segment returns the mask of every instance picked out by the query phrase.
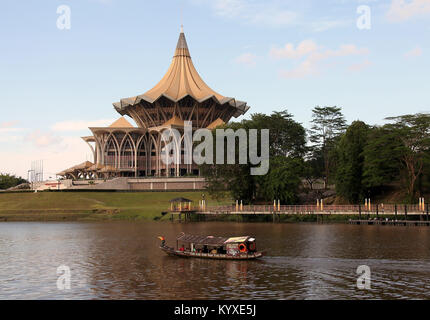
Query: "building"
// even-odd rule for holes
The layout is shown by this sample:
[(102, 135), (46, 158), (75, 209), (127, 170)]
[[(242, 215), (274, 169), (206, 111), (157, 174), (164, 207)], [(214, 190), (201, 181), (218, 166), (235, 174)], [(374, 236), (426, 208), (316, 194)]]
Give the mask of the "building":
[[(83, 137), (90, 147), (94, 156), (94, 162), (81, 164), (59, 174), (69, 179), (90, 178), (110, 178), (114, 176), (135, 178), (144, 177), (176, 177), (190, 175), (199, 176), (198, 167), (194, 164), (177, 164), (165, 165), (161, 158), (166, 143), (161, 139), (161, 134), (165, 129), (176, 128), (183, 135), (184, 121), (192, 121), (192, 131), (202, 128), (212, 129), (227, 122), (233, 117), (238, 117), (246, 113), (249, 108), (246, 102), (223, 96), (210, 88), (202, 79), (194, 67), (182, 27), (178, 42), (170, 67), (167, 72), (158, 84), (150, 90), (143, 94), (129, 98), (124, 98), (112, 105), (122, 117), (108, 127), (100, 128), (89, 128), (93, 136)], [(133, 126), (125, 117), (131, 117), (138, 126)], [(183, 158), (183, 144), (182, 146), (182, 160)]]

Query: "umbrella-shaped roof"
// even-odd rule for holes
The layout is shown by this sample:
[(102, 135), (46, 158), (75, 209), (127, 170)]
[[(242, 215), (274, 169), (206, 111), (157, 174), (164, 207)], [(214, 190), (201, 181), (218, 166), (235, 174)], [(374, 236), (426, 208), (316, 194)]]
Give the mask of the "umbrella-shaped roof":
[(197, 71), (192, 61), (183, 29), (182, 27), (173, 59), (167, 72), (157, 85), (145, 93), (141, 95), (129, 98), (121, 99), (121, 101), (113, 104), (117, 111), (121, 114), (125, 114), (125, 109), (129, 106), (137, 105), (143, 100), (150, 103), (153, 103), (162, 97), (164, 97), (174, 102), (177, 102), (188, 96), (199, 102), (203, 102), (210, 99), (214, 99), (218, 103), (222, 105), (227, 104), (237, 109), (234, 116), (237, 117), (247, 112), (249, 109), (246, 102), (240, 101), (230, 97), (225, 97), (210, 88), (203, 80)]
[(193, 65), (184, 32), (181, 29), (181, 31), (173, 59), (173, 60), (166, 74), (156, 86), (144, 94), (146, 96), (153, 100), (157, 99), (162, 95), (167, 95), (171, 100), (177, 101), (188, 95), (192, 96), (195, 100), (201, 100), (213, 96), (221, 102), (225, 97), (212, 90), (202, 79)]

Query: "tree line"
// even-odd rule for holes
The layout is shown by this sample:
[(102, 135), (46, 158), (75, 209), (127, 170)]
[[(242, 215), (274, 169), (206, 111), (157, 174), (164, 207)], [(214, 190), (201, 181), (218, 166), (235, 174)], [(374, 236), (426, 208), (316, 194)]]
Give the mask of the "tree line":
[(362, 121), (355, 121), (348, 125), (340, 107), (317, 107), (312, 110), (312, 118), (309, 129), (298, 123), (288, 111), (274, 112), (269, 115), (258, 113), (251, 115), (251, 119), (224, 125), (223, 129), (270, 129), (270, 170), (265, 176), (252, 176), (250, 172), (251, 164), (220, 165), (205, 164), (201, 166), (201, 173), (207, 180), (209, 193), (216, 197), (230, 196), (234, 199), (241, 199), (246, 203), (269, 202), (279, 198), (283, 204), (298, 204), (299, 195), (303, 191), (303, 181), (307, 182), (308, 189), (312, 190), (317, 181), (322, 181), (325, 189), (334, 184), (338, 200), (350, 203), (360, 203), (366, 198), (382, 196), (392, 189), (405, 190), (405, 201), (412, 202), (430, 191), (430, 114), (422, 113), (386, 118), (386, 125), (369, 125)]
[(19, 185), (27, 182), (26, 180), (20, 177), (14, 176), (16, 175), (6, 174), (0, 173), (0, 190), (5, 190)]

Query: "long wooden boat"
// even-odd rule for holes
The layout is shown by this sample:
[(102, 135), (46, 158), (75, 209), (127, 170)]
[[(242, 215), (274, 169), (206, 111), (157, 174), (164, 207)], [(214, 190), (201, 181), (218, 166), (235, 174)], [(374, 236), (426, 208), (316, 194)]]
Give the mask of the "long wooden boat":
[(159, 238), (161, 241), (160, 249), (168, 255), (186, 258), (201, 258), (210, 259), (233, 260), (250, 260), (260, 258), (264, 256), (264, 252), (257, 251), (255, 238), (249, 236), (235, 237), (230, 238), (209, 236), (203, 236), (189, 235), (182, 233), (176, 238), (176, 247), (170, 247), (165, 244), (165, 238), (160, 236)]

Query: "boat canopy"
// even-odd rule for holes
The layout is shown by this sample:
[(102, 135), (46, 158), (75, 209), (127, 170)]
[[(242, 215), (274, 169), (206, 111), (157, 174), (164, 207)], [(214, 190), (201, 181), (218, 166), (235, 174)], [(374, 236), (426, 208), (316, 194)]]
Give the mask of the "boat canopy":
[(251, 241), (255, 241), (255, 239), (248, 236), (236, 237), (227, 238), (227, 237), (202, 236), (182, 234), (176, 239), (179, 241), (188, 243), (192, 243), (202, 245), (216, 245), (221, 246), (225, 244), (242, 243), (251, 240)]

